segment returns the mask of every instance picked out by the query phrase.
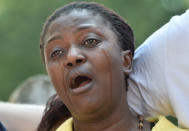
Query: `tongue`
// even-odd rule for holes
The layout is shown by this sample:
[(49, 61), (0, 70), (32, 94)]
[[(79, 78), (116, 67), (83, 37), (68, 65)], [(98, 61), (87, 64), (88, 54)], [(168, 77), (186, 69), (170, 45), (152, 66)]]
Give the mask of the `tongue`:
[(84, 81), (77, 86), (80, 87), (85, 85), (89, 83), (90, 81), (91, 80), (87, 80), (85, 81)]

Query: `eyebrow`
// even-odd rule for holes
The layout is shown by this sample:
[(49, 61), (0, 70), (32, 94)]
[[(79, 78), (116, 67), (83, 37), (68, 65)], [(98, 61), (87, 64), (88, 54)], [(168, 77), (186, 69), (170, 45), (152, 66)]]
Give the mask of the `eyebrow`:
[[(53, 36), (52, 36), (48, 39), (46, 43), (48, 44), (49, 43), (53, 41), (58, 39), (62, 39), (63, 37), (59, 35), (55, 35)], [(93, 28), (89, 25), (85, 26), (82, 26), (77, 28), (76, 32), (78, 32), (82, 30), (86, 30), (91, 28)]]
[(85, 26), (82, 26), (78, 27), (78, 30), (82, 30), (91, 28), (93, 28), (89, 25)]
[(47, 44), (53, 41), (58, 39), (62, 39), (63, 37), (59, 35), (56, 35), (51, 37), (47, 40)]
[(92, 29), (94, 27), (90, 25), (83, 25), (85, 26), (81, 26), (77, 28), (76, 32), (78, 32), (82, 30)]
[(95, 34), (97, 34), (102, 37), (105, 38), (105, 37), (102, 33), (101, 35), (101, 31), (98, 30), (100, 29), (95, 27), (95, 26), (88, 25), (85, 25), (78, 27), (76, 31), (75, 30), (76, 33), (80, 31), (87, 30), (88, 30), (92, 29)]
[[(64, 38), (60, 35), (52, 35), (54, 36), (49, 36), (51, 37), (47, 40), (46, 44), (47, 42), (47, 44), (55, 40), (61, 39)], [(76, 32), (78, 32), (82, 30), (92, 29), (94, 27), (90, 25), (83, 25), (85, 26), (81, 26), (77, 28)]]

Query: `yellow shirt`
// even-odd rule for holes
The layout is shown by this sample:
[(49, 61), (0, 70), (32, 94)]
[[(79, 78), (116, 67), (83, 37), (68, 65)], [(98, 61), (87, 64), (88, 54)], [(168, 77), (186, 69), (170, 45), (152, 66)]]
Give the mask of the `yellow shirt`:
[(189, 131), (189, 129), (183, 129), (179, 128), (172, 123), (164, 117), (160, 117), (158, 122), (156, 124), (152, 129), (151, 131)]
[[(188, 129), (183, 129), (179, 128), (173, 124), (168, 120), (164, 117), (160, 117), (158, 122), (156, 124), (152, 129), (151, 131), (189, 131)], [(72, 122), (73, 122), (72, 118), (70, 118), (67, 120), (58, 128), (57, 129), (56, 131), (73, 131)]]
[(70, 118), (67, 120), (56, 129), (56, 131), (73, 131), (73, 129), (72, 124), (73, 120), (74, 119)]

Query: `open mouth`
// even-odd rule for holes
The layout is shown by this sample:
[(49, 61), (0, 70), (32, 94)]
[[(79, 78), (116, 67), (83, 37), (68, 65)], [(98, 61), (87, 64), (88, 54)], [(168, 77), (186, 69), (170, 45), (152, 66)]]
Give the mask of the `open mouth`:
[(92, 79), (90, 77), (86, 76), (80, 76), (82, 75), (76, 77), (72, 80), (71, 85), (71, 89), (74, 89), (82, 87), (86, 85), (92, 81)]

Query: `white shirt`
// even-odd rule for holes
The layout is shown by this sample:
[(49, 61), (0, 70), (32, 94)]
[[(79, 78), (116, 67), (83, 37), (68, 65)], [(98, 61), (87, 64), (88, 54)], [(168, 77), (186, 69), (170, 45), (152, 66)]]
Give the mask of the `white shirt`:
[(43, 105), (39, 105), (25, 104), (21, 104), (5, 103), (0, 101), (0, 120), (7, 130), (8, 131), (36, 131), (38, 125), (41, 120), (45, 106)]
[(133, 67), (133, 71), (130, 76), (129, 83), (130, 87), (128, 93), (128, 103), (132, 111), (138, 114), (141, 114), (147, 117), (151, 116), (156, 117), (160, 115), (172, 115), (178, 117), (179, 125), (183, 127), (189, 128), (189, 9), (185, 13), (180, 16), (175, 16), (165, 25), (158, 30), (147, 39), (135, 52)]

